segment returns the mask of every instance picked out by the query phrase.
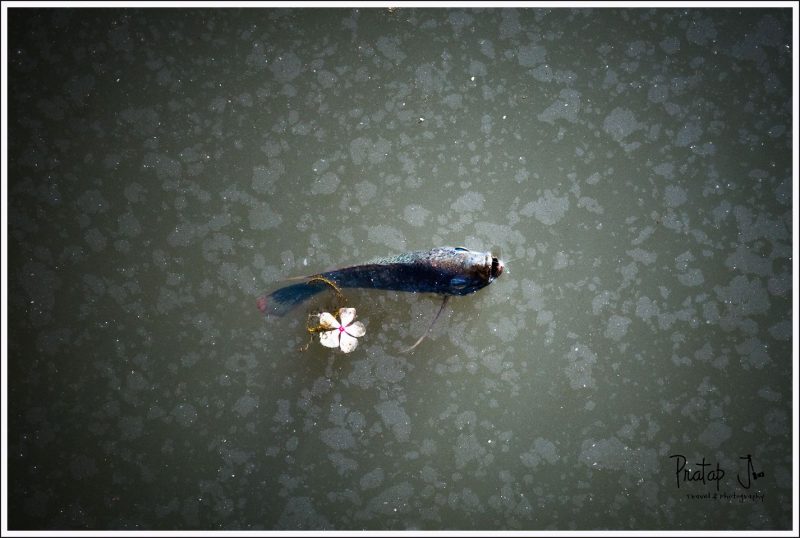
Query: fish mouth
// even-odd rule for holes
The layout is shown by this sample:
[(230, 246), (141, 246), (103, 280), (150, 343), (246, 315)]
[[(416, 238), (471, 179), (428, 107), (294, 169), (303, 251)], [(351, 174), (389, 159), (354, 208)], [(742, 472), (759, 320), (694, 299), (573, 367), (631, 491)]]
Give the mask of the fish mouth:
[(492, 279), (496, 279), (503, 273), (504, 269), (504, 264), (500, 259), (496, 257), (491, 257), (491, 264), (490, 275)]

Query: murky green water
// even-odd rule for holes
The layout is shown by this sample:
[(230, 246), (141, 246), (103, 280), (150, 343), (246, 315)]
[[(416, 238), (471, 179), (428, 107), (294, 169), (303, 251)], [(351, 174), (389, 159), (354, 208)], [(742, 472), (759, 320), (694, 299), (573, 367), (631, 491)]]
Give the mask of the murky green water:
[[(792, 285), (791, 16), (790, 10), (217, 10), (11, 10), (9, 14), (9, 528), (172, 529), (785, 529), (791, 526)], [(357, 350), (346, 356), (307, 342), (306, 319), (312, 303), (283, 318), (264, 321), (254, 299), (281, 279), (440, 244), (501, 252), (510, 271), (475, 295), (453, 300), (430, 336), (412, 355), (399, 352), (421, 335), (440, 304), (436, 298), (390, 292), (346, 291), (368, 329)], [(745, 481), (747, 453), (758, 478)]]

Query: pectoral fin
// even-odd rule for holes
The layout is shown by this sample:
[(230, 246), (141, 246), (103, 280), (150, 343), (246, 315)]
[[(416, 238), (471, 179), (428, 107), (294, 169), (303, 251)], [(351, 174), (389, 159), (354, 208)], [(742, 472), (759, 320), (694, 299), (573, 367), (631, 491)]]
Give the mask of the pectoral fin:
[(401, 351), (401, 353), (406, 353), (416, 348), (424, 339), (431, 331), (434, 325), (440, 316), (446, 305), (450, 297), (451, 296), (445, 295), (438, 311), (427, 330), (412, 346)]
[(451, 279), (449, 284), (450, 288), (458, 290), (458, 289), (462, 289), (467, 285), (467, 281), (465, 278), (461, 277), (455, 277)]

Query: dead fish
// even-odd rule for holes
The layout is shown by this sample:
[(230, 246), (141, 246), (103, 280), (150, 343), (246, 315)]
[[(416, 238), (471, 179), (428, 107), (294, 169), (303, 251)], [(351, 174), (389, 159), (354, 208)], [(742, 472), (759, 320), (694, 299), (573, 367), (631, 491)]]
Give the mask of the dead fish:
[(462, 247), (438, 247), (427, 251), (416, 251), (374, 260), (365, 264), (350, 266), (306, 277), (301, 277), (303, 281), (283, 287), (257, 299), (257, 307), (264, 314), (284, 315), (294, 307), (330, 287), (323, 278), (342, 288), (366, 288), (410, 292), (433, 293), (446, 297), (469, 295), (488, 285), (503, 273), (504, 263), (489, 252), (474, 252)]

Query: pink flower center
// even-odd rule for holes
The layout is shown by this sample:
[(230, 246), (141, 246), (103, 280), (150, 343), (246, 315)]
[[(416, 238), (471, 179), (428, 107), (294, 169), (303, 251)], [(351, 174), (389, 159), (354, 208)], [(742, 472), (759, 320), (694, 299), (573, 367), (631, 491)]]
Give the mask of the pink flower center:
[(341, 326), (338, 328), (340, 333), (345, 331), (345, 327), (343, 326)]

